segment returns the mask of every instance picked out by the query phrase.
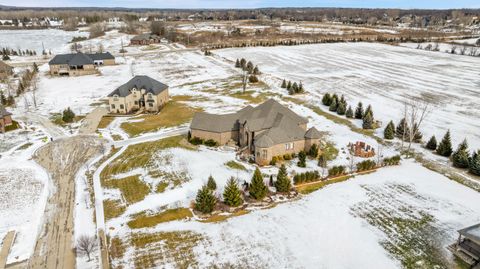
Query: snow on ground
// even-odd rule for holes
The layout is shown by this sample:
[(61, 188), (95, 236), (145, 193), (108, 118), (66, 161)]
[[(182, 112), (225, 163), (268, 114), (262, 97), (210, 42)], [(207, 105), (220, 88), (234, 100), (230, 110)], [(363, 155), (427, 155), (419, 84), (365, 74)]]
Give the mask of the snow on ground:
[(66, 45), (75, 37), (79, 36), (88, 37), (89, 32), (71, 31), (66, 31), (55, 29), (46, 29), (42, 30), (0, 30), (0, 41), (1, 47), (6, 47), (17, 50), (19, 49), (26, 50), (35, 50), (40, 56), (44, 48), (48, 51), (49, 49), (53, 53), (57, 53), (64, 52)]
[[(0, 234), (5, 234), (9, 231), (13, 230), (17, 232), (15, 241), (8, 257), (7, 263), (11, 263), (23, 260), (29, 258), (33, 252), (37, 236), (40, 230), (47, 198), (52, 186), (49, 182), (49, 177), (45, 170), (30, 158), (34, 151), (45, 143), (40, 140), (43, 135), (37, 132), (37, 134), (21, 135), (19, 130), (13, 132), (17, 137), (17, 145), (13, 147), (3, 148), (9, 150), (1, 152), (0, 163), (0, 199)], [(21, 147), (25, 145), (28, 146), (25, 150)], [(27, 143), (33, 143), (29, 147)]]
[[(393, 215), (387, 217), (406, 219), (413, 216), (400, 210), (388, 211), (402, 207), (412, 209), (414, 214), (427, 214), (432, 217), (431, 226), (439, 230), (438, 238), (431, 238), (440, 242), (439, 250), (455, 240), (457, 229), (480, 221), (480, 204), (476, 203), (480, 197), (478, 193), (427, 169), (412, 161), (406, 161), (400, 166), (381, 169), (375, 173), (359, 176), (346, 182), (334, 184), (295, 201), (279, 205), (272, 209), (260, 210), (216, 224), (204, 224), (194, 221), (165, 223), (142, 231), (150, 232), (191, 230), (206, 236), (209, 242), (194, 249), (201, 266), (228, 264), (254, 265), (259, 268), (400, 268), (400, 262), (382, 247), (383, 242), (390, 240), (391, 234), (383, 230), (381, 226), (372, 225), (369, 219), (364, 218), (363, 213), (377, 214), (386, 210)], [(130, 229), (120, 228), (111, 231), (112, 235), (126, 236), (130, 233)], [(132, 260), (125, 259), (126, 264), (131, 264)], [(446, 251), (441, 250), (443, 254), (449, 257)]]
[(259, 66), (261, 71), (277, 78), (275, 83), (280, 85), (282, 79), (303, 82), (307, 91), (309, 99), (321, 106), (321, 98), (325, 92), (345, 94), (347, 101), (354, 107), (360, 100), (365, 105), (372, 104), (375, 117), (385, 124), (392, 119), (397, 123), (401, 117), (405, 97), (426, 98), (434, 103), (433, 111), (422, 128), (425, 137), (435, 134), (438, 138), (451, 128), (454, 146), (466, 137), (474, 148), (480, 148), (480, 123), (478, 119), (480, 115), (480, 92), (478, 86), (480, 82), (480, 71), (475, 68), (480, 62), (480, 58), (452, 55), (372, 43), (339, 43), (265, 48), (258, 47), (225, 49), (214, 51), (220, 56), (234, 60), (242, 57), (252, 61)]

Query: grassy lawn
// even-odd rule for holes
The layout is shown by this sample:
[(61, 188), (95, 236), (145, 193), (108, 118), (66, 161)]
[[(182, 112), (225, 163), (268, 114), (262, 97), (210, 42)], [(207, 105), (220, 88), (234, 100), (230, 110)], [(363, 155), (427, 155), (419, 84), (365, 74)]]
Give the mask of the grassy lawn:
[(104, 209), (105, 220), (107, 220), (118, 217), (124, 213), (126, 209), (126, 207), (122, 204), (120, 200), (105, 200), (103, 201)]
[(175, 268), (197, 268), (198, 264), (193, 248), (202, 242), (203, 238), (201, 235), (190, 231), (176, 231), (172, 232), (144, 233), (132, 234), (131, 243), (134, 247), (134, 268), (163, 268), (166, 263), (173, 263)]
[(155, 215), (147, 215), (144, 213), (138, 215), (132, 220), (127, 223), (130, 228), (135, 229), (150, 227), (153, 227), (160, 223), (172, 221), (177, 220), (187, 219), (193, 217), (192, 213), (189, 209), (185, 208), (178, 208), (174, 209), (170, 209)]
[(99, 129), (103, 129), (108, 127), (113, 121), (115, 118), (116, 117), (107, 116), (103, 116), (100, 122), (99, 123), (97, 128)]
[(336, 159), (336, 156), (337, 158), (339, 152), (338, 150), (332, 142), (327, 142), (325, 146), (321, 148), (322, 155), (324, 155), (326, 159), (326, 160), (330, 161)]
[(20, 127), (19, 123), (16, 121), (12, 120), (12, 124), (8, 126), (5, 126), (5, 132), (7, 132), (19, 129)]
[(186, 141), (186, 137), (182, 136), (175, 136), (155, 141), (132, 145), (127, 148), (124, 153), (113, 161), (102, 171), (101, 178), (104, 179), (116, 174), (127, 172), (136, 168), (148, 168), (155, 152), (162, 150), (177, 147), (193, 150), (197, 148)]
[(224, 164), (228, 167), (232, 169), (234, 169), (246, 171), (247, 169), (240, 163), (236, 162), (232, 160), (233, 161), (230, 161)]
[(160, 182), (156, 187), (156, 192), (159, 193), (163, 193), (169, 185), (167, 182)]
[(147, 115), (143, 115), (132, 119), (137, 120), (143, 120), (136, 122), (126, 122), (121, 124), (121, 128), (128, 134), (131, 136), (136, 136), (140, 134), (148, 132), (155, 131), (162, 128), (171, 127), (177, 126), (188, 122), (192, 119), (195, 112), (203, 111), (199, 108), (195, 108), (191, 107), (186, 104), (181, 102), (180, 100), (184, 101), (184, 97), (172, 97), (172, 100), (163, 107), (161, 111), (157, 114)]
[(113, 179), (103, 180), (102, 185), (106, 188), (115, 188), (120, 190), (124, 198), (128, 204), (130, 204), (141, 201), (150, 193), (150, 189), (148, 185), (143, 182), (139, 177), (139, 175), (130, 176), (125, 178), (119, 179)]
[(295, 187), (299, 193), (306, 194), (308, 194), (315, 191), (320, 189), (328, 185), (345, 181), (353, 177), (348, 175), (346, 176), (345, 176), (333, 179), (323, 181), (319, 181), (311, 184)]
[(28, 148), (34, 144), (30, 142), (28, 142), (24, 144), (18, 148), (16, 149), (19, 150), (24, 150)]
[(245, 210), (247, 209), (244, 209), (240, 210), (228, 215), (218, 215), (220, 214), (213, 215), (210, 217), (206, 219), (200, 220), (200, 222), (205, 223), (215, 223), (224, 221), (230, 218), (239, 216), (244, 215), (249, 213), (251, 211)]
[(114, 259), (119, 259), (123, 257), (126, 250), (126, 247), (122, 240), (118, 237), (115, 237), (109, 240), (109, 250), (108, 252), (111, 258)]

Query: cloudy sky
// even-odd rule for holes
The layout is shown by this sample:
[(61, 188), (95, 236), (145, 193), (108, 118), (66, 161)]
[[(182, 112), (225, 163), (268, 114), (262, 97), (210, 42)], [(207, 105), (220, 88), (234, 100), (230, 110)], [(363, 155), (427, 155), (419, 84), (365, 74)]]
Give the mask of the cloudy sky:
[(409, 0), (386, 0), (382, 1), (376, 0), (340, 0), (336, 1), (330, 0), (237, 0), (115, 0), (117, 1), (109, 0), (0, 0), (0, 4), (4, 5), (19, 6), (67, 7), (93, 7), (122, 7), (145, 8), (247, 8), (270, 7), (355, 7), (388, 8), (431, 8), (435, 9), (458, 8), (480, 8), (480, 0), (419, 0), (415, 1)]

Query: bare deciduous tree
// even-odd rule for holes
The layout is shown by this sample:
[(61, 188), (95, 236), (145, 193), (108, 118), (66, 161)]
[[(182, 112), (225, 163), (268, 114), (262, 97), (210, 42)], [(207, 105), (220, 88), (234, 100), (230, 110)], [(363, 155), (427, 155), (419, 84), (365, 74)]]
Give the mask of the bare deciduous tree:
[(406, 101), (407, 107), (407, 111), (408, 119), (405, 120), (409, 122), (410, 127), (408, 131), (408, 143), (409, 141), (407, 152), (407, 157), (409, 157), (412, 144), (419, 132), (421, 125), (430, 112), (430, 103), (425, 100), (421, 100), (412, 98), (408, 103)]
[(76, 247), (78, 251), (82, 254), (87, 255), (88, 259), (88, 261), (91, 261), (91, 254), (97, 247), (98, 246), (96, 238), (92, 236), (83, 235), (78, 238)]

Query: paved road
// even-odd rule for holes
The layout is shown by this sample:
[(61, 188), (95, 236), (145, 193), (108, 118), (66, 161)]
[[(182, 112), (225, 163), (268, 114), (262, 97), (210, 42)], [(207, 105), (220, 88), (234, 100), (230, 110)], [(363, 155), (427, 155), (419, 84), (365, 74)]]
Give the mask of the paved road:
[(34, 155), (34, 159), (48, 171), (56, 190), (49, 198), (45, 214), (45, 222), (41, 233), (37, 241), (34, 251), (27, 268), (45, 268), (52, 269), (75, 268), (76, 261), (75, 257), (74, 248), (73, 224), (75, 201), (75, 176), (83, 164), (101, 152), (103, 142), (99, 139), (93, 136), (77, 136), (75, 137), (59, 139), (47, 144), (38, 150)]
[(0, 269), (2, 269), (6, 268), (6, 266), (8, 255), (10, 251), (10, 249), (14, 241), (16, 233), (14, 232), (16, 231), (9, 231), (5, 237), (4, 237), (1, 251), (0, 252)]

